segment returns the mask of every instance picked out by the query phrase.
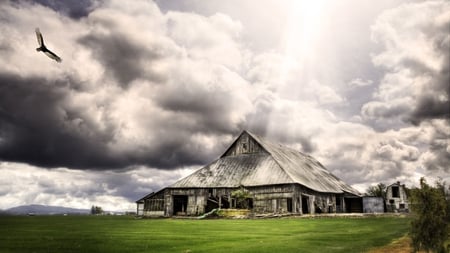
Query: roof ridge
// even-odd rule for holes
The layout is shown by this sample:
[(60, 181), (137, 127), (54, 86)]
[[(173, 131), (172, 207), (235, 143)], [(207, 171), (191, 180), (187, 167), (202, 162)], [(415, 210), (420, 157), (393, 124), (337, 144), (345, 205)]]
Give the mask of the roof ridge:
[(267, 151), (275, 162), (288, 177), (294, 182), (296, 182), (295, 178), (286, 170), (282, 164), (274, 155), (270, 147), (268, 148), (264, 146), (267, 145), (277, 145), (282, 148), (284, 148), (284, 146), (279, 143), (275, 144), (265, 139), (265, 138), (247, 131), (245, 129), (244, 131), (248, 134), (257, 142), (263, 147), (263, 149)]
[[(270, 140), (269, 140), (265, 137), (263, 137), (259, 135), (252, 133), (246, 130), (243, 130), (253, 137), (254, 136), (270, 145), (275, 145), (280, 147), (281, 148), (295, 152), (296, 152), (308, 157), (312, 157), (312, 156), (301, 151), (288, 146), (283, 144), (279, 142), (274, 142)], [(270, 152), (267, 150), (266, 150), (266, 151)]]

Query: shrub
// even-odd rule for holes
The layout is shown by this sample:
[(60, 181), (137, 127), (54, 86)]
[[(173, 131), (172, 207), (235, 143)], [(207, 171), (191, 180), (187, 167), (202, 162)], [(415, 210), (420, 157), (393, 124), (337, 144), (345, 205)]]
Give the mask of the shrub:
[(411, 189), (411, 208), (414, 214), (414, 218), (411, 224), (410, 237), (411, 235), (414, 251), (422, 250), (436, 252), (445, 252), (444, 245), (445, 240), (448, 238), (448, 227), (449, 217), (448, 212), (450, 212), (448, 202), (445, 197), (445, 184), (438, 181), (435, 188), (427, 184), (424, 178), (421, 178), (420, 183), (420, 188)]
[(249, 200), (251, 197), (250, 193), (245, 189), (242, 186), (241, 188), (232, 192), (231, 193), (231, 197), (236, 199), (236, 208), (248, 209), (249, 207)]

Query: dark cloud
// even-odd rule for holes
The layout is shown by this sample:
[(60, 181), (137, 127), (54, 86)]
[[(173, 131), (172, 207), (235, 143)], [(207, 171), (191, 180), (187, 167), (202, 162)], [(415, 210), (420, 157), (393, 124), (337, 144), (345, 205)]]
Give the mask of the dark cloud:
[[(87, 16), (94, 7), (95, 0), (66, 0), (62, 1), (56, 0), (35, 0), (31, 2), (38, 3), (42, 5), (50, 8), (65, 15), (76, 19)], [(21, 1), (15, 0), (19, 3)]]
[(46, 167), (68, 166), (73, 167), (103, 167), (125, 165), (119, 159), (108, 154), (106, 145), (111, 138), (114, 129), (110, 128), (104, 131), (99, 131), (82, 113), (67, 105), (66, 101), (70, 92), (64, 87), (69, 86), (66, 80), (53, 81), (38, 77), (32, 78), (23, 78), (18, 76), (1, 74), (0, 80), (0, 159), (13, 161), (24, 162)]
[(433, 69), (425, 65), (425, 63), (417, 59), (411, 59), (407, 58), (403, 61), (403, 65), (413, 71), (414, 75), (429, 77), (430, 80), (423, 85), (422, 89), (417, 98), (417, 102), (413, 110), (409, 119), (415, 124), (419, 124), (422, 120), (437, 119), (445, 119), (450, 120), (450, 42), (448, 39), (448, 27), (450, 27), (450, 21), (448, 18), (447, 21), (437, 26), (430, 26), (423, 30), (431, 39), (429, 47), (432, 47), (435, 54), (439, 56), (438, 60), (442, 61), (441, 66), (437, 69)]
[[(410, 118), (411, 122), (417, 124), (424, 120), (431, 119), (446, 119), (450, 125), (450, 42), (447, 42), (447, 47), (442, 48), (441, 52), (445, 61), (440, 71), (433, 73), (431, 81), (424, 87), (420, 97), (418, 97), (416, 106), (413, 111)], [(450, 26), (450, 21), (447, 25)]]
[[(68, 56), (61, 65), (45, 65), (46, 63), (22, 66), (18, 60), (22, 52), (14, 46), (13, 55), (13, 66), (0, 74), (0, 160), (22, 162), (44, 167), (62, 167), (84, 169), (117, 169), (137, 165), (145, 165), (162, 169), (173, 169), (182, 166), (205, 164), (221, 154), (231, 135), (237, 134), (244, 119), (245, 112), (251, 105), (244, 91), (248, 84), (237, 74), (221, 64), (190, 58), (185, 54), (185, 50), (163, 34), (164, 22), (155, 4), (145, 1), (141, 1), (129, 9), (123, 10), (112, 2), (106, 2), (90, 13), (82, 22), (65, 20), (68, 26), (73, 26), (80, 30), (70, 31), (71, 37), (69, 43), (59, 45), (59, 50)], [(29, 9), (50, 15), (53, 20), (47, 24), (48, 30), (53, 31), (51, 24), (60, 24), (62, 16), (30, 4)], [(26, 9), (15, 9), (5, 5), (5, 10), (14, 17), (7, 20), (12, 24), (28, 15)], [(17, 44), (15, 40), (0, 40), (0, 50), (6, 50)], [(18, 32), (15, 36), (28, 43), (35, 43), (35, 35), (31, 32), (27, 37)], [(198, 18), (197, 22), (206, 30), (215, 30), (206, 20)], [(147, 24), (136, 18), (137, 14), (154, 27), (146, 31)], [(22, 57), (33, 57), (34, 47)], [(13, 70), (24, 68), (23, 73), (19, 74)], [(221, 38), (228, 35), (219, 31)], [(134, 24), (132, 28), (122, 24)], [(219, 20), (229, 20), (218, 16)], [(184, 24), (179, 19), (179, 27)]]
[[(155, 60), (162, 57), (162, 56), (140, 44), (133, 42), (131, 39), (127, 38), (127, 34), (117, 31), (107, 34), (96, 33), (95, 31), (79, 39), (79, 42), (89, 48), (92, 52), (95, 58), (99, 59), (102, 63), (107, 71), (114, 76), (122, 87), (127, 87), (131, 81), (144, 77), (157, 82), (161, 82), (165, 79), (163, 77), (151, 71), (151, 66), (146, 66), (141, 62), (145, 59), (149, 65)], [(109, 24), (109, 27), (113, 27), (115, 24)]]
[[(112, 119), (104, 118), (101, 125), (92, 121), (88, 112), (82, 111), (88, 107), (73, 107), (69, 102), (71, 92), (69, 88), (72, 84), (67, 80), (59, 80), (53, 81), (41, 78), (24, 78), (17, 76), (1, 74), (0, 79), (0, 160), (23, 162), (45, 167), (63, 167), (87, 169), (107, 169), (122, 168), (137, 164), (144, 164), (152, 167), (165, 168), (174, 168), (181, 165), (204, 164), (219, 154), (226, 144), (219, 140), (211, 149), (211, 141), (196, 139), (197, 129), (181, 130), (176, 126), (183, 125), (184, 117), (173, 118), (166, 122), (159, 120), (160, 127), (157, 131), (157, 136), (150, 145), (142, 146), (137, 144), (127, 149), (118, 151), (113, 148), (116, 141), (115, 136), (120, 130)], [(221, 132), (215, 129), (214, 135)], [(196, 118), (202, 121), (202, 116)], [(202, 125), (200, 129), (208, 127)]]
[(449, 143), (450, 137), (450, 125), (447, 121), (447, 127), (443, 124), (437, 125), (434, 128), (435, 132), (433, 134), (429, 144), (429, 148), (428, 152), (425, 156), (424, 162), (424, 166), (430, 171), (436, 172), (441, 171), (448, 173), (450, 172), (450, 147)]

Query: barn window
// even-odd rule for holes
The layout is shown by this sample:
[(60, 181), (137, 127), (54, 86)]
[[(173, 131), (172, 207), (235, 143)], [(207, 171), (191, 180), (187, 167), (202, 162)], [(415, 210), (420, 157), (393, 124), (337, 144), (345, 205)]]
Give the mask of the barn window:
[(400, 197), (399, 188), (398, 186), (393, 186), (392, 189), (392, 197), (397, 198), (399, 198)]

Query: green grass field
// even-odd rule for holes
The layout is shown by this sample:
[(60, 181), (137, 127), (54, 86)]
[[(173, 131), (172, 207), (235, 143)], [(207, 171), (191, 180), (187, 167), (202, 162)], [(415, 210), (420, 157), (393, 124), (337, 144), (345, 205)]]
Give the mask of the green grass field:
[(0, 253), (17, 252), (37, 253), (50, 252), (64, 253), (69, 252), (79, 253), (114, 252), (120, 253), (155, 252), (278, 252), (364, 252), (368, 249), (385, 245), (407, 233), (410, 220), (406, 218), (390, 217), (302, 219), (294, 218), (250, 220), (222, 220), (138, 219), (126, 216), (0, 216)]

